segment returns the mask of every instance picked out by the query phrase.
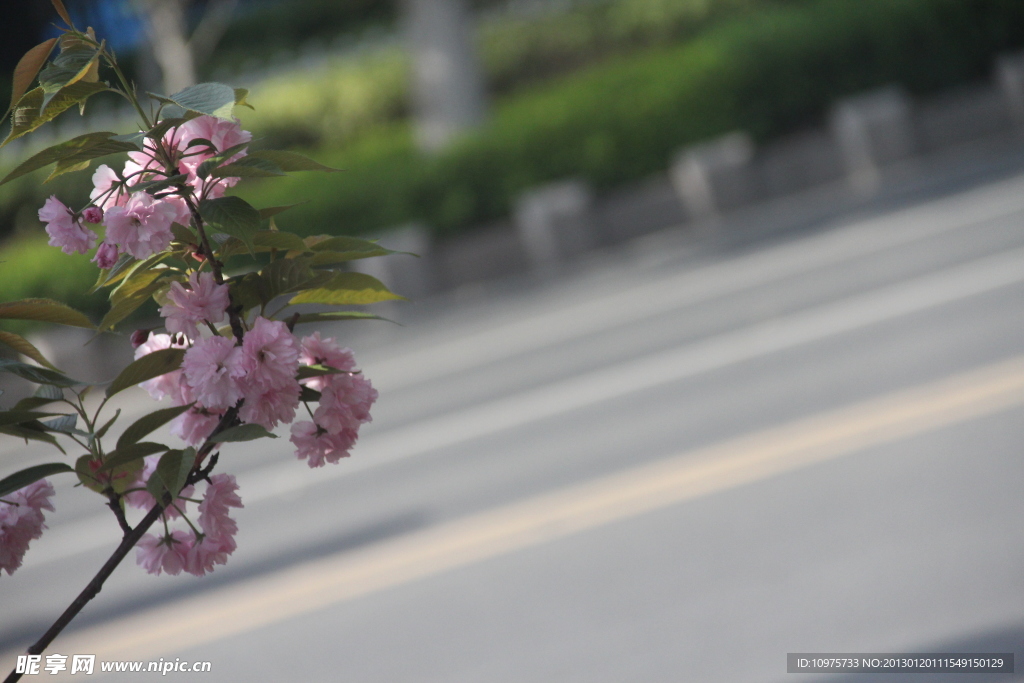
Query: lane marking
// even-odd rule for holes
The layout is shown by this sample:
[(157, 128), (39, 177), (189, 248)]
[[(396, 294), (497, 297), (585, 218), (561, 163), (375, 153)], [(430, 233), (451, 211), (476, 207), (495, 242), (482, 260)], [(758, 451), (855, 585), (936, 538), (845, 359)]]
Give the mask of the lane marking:
[[(1024, 355), (1007, 361), (779, 426), (678, 455), (361, 549), (306, 563), (79, 631), (55, 641), (58, 651), (93, 652), (105, 660), (148, 660), (244, 633), (403, 584), (713, 494), (902, 439), (957, 424), (1024, 404)], [(7, 653), (0, 661), (12, 666), (16, 653)]]
[(1002, 182), (861, 221), (842, 228), (732, 259), (619, 289), (594, 298), (591, 292), (585, 302), (573, 303), (479, 331), (466, 330), (455, 337), (446, 329), (442, 341), (373, 362), (372, 357), (367, 364), (379, 389), (392, 391), (521, 354), (662, 314), (666, 312), (880, 252), (1005, 217), (1024, 210), (1024, 195), (1021, 176)]
[[(978, 260), (765, 322), (535, 388), (495, 400), (384, 431), (370, 432), (360, 441), (356, 457), (340, 466), (314, 471), (298, 466), (290, 457), (268, 465), (236, 473), (248, 504), (286, 495), (389, 463), (450, 447), (541, 420), (548, 419), (743, 362), (776, 353), (1024, 282), (1024, 247)], [(109, 534), (101, 535), (92, 528), (96, 521), (89, 519), (58, 526), (53, 531), (65, 542), (41, 544), (26, 556), (26, 568), (62, 560), (109, 543)]]
[(822, 340), (1024, 282), (1024, 249), (1017, 249), (907, 281), (771, 320), (522, 392), (382, 432), (369, 432), (360, 443), (359, 457), (342, 467), (316, 473), (316, 479), (284, 462), (240, 474), (239, 479), (250, 497), (261, 498), (291, 493), (313, 485), (406, 458), (449, 447), (651, 389), (740, 363)]

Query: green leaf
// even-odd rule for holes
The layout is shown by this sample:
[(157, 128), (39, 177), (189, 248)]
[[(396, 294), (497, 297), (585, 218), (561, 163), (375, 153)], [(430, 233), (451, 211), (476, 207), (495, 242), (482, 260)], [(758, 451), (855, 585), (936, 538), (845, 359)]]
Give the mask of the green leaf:
[(177, 497), (187, 481), (188, 476), (194, 464), (195, 452), (191, 447), (184, 450), (169, 450), (161, 457), (157, 467), (147, 484), (147, 489), (158, 501), (162, 501), (164, 493), (166, 491), (171, 493), (172, 499)]
[(299, 367), (296, 377), (299, 380), (335, 374), (353, 374), (352, 372), (335, 368), (330, 366), (320, 365), (314, 365), (312, 366), (303, 366)]
[(107, 86), (101, 83), (79, 81), (60, 90), (44, 108), (42, 106), (44, 93), (40, 86), (25, 94), (13, 109), (11, 120), (11, 129), (6, 139), (0, 143), (0, 147), (37, 129), (74, 105), (83, 103), (94, 94), (108, 90)]
[(61, 413), (41, 412), (25, 410), (13, 410), (11, 411), (4, 411), (0, 412), (0, 426), (4, 426), (25, 423), (45, 417), (52, 417)]
[(82, 152), (59, 160), (50, 174), (44, 181), (44, 184), (65, 173), (88, 169), (92, 160), (112, 154), (134, 151), (138, 149), (136, 145), (111, 139)]
[(261, 220), (258, 211), (239, 197), (233, 196), (222, 197), (222, 198), (203, 200), (200, 204), (199, 209), (200, 213), (209, 226), (209, 231), (222, 233), (238, 238), (244, 243), (251, 253), (255, 253), (255, 247), (253, 241), (255, 233), (259, 231)]
[(96, 432), (94, 436), (95, 439), (102, 439), (119, 417), (121, 413), (121, 409), (117, 409), (114, 415), (98, 430)]
[(358, 311), (338, 311), (334, 312), (326, 312), (302, 314), (296, 319), (296, 324), (319, 322), (362, 319), (381, 320), (386, 320), (378, 316), (370, 313)]
[(246, 156), (231, 163), (212, 170), (211, 175), (217, 178), (231, 177), (246, 178), (277, 177), (287, 175), (277, 164), (270, 160), (252, 156)]
[(56, 474), (75, 471), (68, 464), (58, 462), (37, 465), (19, 471), (0, 480), (0, 499), (42, 479)]
[(300, 202), (294, 204), (266, 207), (258, 210), (262, 219), (267, 219), (277, 215), (291, 208), (308, 203), (308, 201)]
[(68, 13), (63, 4), (62, 0), (51, 0), (51, 3), (54, 7), (58, 14), (66, 23), (68, 27), (73, 27), (70, 17)]
[(32, 298), (4, 303), (0, 303), (0, 319), (28, 320), (54, 323), (90, 329), (96, 328), (84, 314), (62, 303), (53, 300), (40, 298)]
[(163, 288), (168, 286), (169, 280), (165, 279), (160, 279), (149, 283), (145, 288), (134, 292), (131, 296), (124, 297), (114, 304), (101, 321), (97, 329), (102, 332), (111, 329), (144, 304), (150, 298)]
[(322, 164), (310, 158), (296, 152), (280, 150), (260, 150), (248, 153), (246, 159), (257, 159), (269, 161), (277, 165), (284, 172), (305, 171), (339, 172), (340, 170)]
[(109, 297), (112, 304), (116, 304), (135, 295), (169, 274), (168, 270), (164, 268), (157, 269), (148, 267), (144, 262), (126, 274), (120, 285), (112, 291)]
[(141, 261), (135, 259), (129, 255), (123, 254), (115, 265), (110, 271), (109, 276), (101, 286), (108, 286), (130, 277), (137, 272), (151, 269), (170, 255), (165, 251), (153, 255)]
[(105, 472), (151, 455), (169, 450), (169, 448), (165, 445), (153, 442), (142, 442), (129, 444), (122, 447), (120, 446), (106, 456), (102, 465), (97, 471), (97, 473)]
[(173, 186), (178, 187), (185, 186), (187, 179), (187, 175), (183, 174), (178, 174), (167, 177), (140, 183), (131, 186), (131, 192), (141, 191), (145, 191), (151, 195)]
[(96, 132), (83, 134), (64, 142), (47, 148), (33, 155), (19, 165), (0, 181), (0, 185), (55, 162), (77, 163), (113, 153), (139, 150), (138, 146), (113, 139), (116, 134), (109, 132)]
[(259, 424), (245, 424), (229, 428), (211, 437), (210, 441), (215, 443), (238, 442), (249, 441), (264, 437), (277, 438), (277, 436), (271, 433)]
[[(302, 239), (293, 233), (283, 231), (261, 230), (253, 235), (253, 241), (255, 252), (265, 252), (274, 249), (286, 251), (307, 251)], [(242, 253), (247, 250), (245, 244), (236, 238), (231, 238), (222, 245), (220, 253), (222, 259)]]
[(331, 274), (314, 271), (309, 266), (308, 259), (298, 258), (294, 259), (280, 259), (269, 264), (257, 273), (249, 273), (239, 282), (233, 285), (231, 291), (233, 299), (242, 305), (246, 311), (258, 305), (265, 306), (282, 294), (298, 292), (310, 286), (323, 284), (331, 280)]
[(62, 40), (61, 52), (54, 60), (39, 73), (39, 82), (44, 94), (41, 107), (45, 108), (58, 93), (80, 81), (88, 82), (90, 73), (94, 71), (93, 67), (98, 61), (102, 50), (76, 40), (67, 41), (74, 36), (65, 35)]
[(247, 97), (249, 93), (249, 90), (242, 88), (234, 88), (235, 98), (235, 106), (244, 106), (253, 110), (255, 110), (253, 106), (247, 102)]
[(0, 359), (0, 371), (9, 372), (37, 384), (47, 384), (62, 387), (69, 387), (83, 383), (55, 371), (25, 364), (20, 362), (7, 359)]
[(33, 396), (22, 399), (15, 404), (14, 410), (33, 410), (40, 407), (63, 399), (63, 389), (59, 387), (51, 385), (40, 385), (35, 391)]
[(48, 433), (41, 423), (37, 422), (29, 422), (16, 425), (11, 425), (0, 427), (0, 432), (23, 439), (39, 441), (51, 444), (63, 453), (66, 453), (54, 436)]
[(340, 305), (365, 305), (388, 300), (403, 299), (405, 298), (390, 291), (377, 279), (362, 273), (349, 272), (335, 274), (328, 282), (315, 288), (302, 291), (290, 300), (288, 304), (313, 303)]
[(77, 414), (69, 414), (41, 423), (50, 431), (54, 431), (69, 434), (88, 435), (76, 428), (77, 418)]
[(126, 367), (108, 387), (105, 396), (110, 397), (129, 387), (178, 369), (185, 353), (184, 349), (177, 349), (170, 348), (155, 351), (143, 356)]
[(46, 62), (58, 38), (51, 38), (30, 49), (19, 61), (15, 68), (12, 79), (12, 89), (10, 101), (12, 107), (24, 95), (31, 85), (39, 71)]
[(183, 109), (230, 120), (236, 99), (235, 90), (229, 86), (223, 84), (209, 82), (188, 87), (166, 98)]
[(114, 266), (109, 269), (101, 269), (96, 281), (88, 293), (92, 294), (108, 284), (112, 284), (124, 276), (125, 272), (136, 262), (135, 258), (127, 254), (121, 254)]
[(0, 330), (0, 343), (4, 344), (17, 352), (34, 360), (41, 365), (60, 373), (60, 370), (47, 360), (37, 348), (27, 340), (17, 334)]
[(157, 410), (138, 419), (127, 428), (118, 439), (116, 446), (118, 450), (137, 442), (152, 432), (190, 409), (193, 404)]
[(229, 164), (218, 168), (210, 174), (215, 177), (270, 177), (284, 175), (288, 172), (301, 171), (313, 171), (336, 172), (340, 170), (323, 165), (303, 155), (294, 152), (278, 150), (258, 150), (250, 153), (246, 156)]
[(241, 151), (248, 147), (249, 142), (243, 142), (228, 148), (203, 161), (198, 167), (195, 174), (200, 178), (206, 179), (212, 170)]
[(87, 488), (98, 493), (102, 493), (105, 488), (105, 484), (97, 477), (98, 471), (91, 465), (97, 461), (91, 453), (87, 453), (77, 458), (74, 470), (77, 474), (80, 482)]
[(143, 136), (153, 139), (160, 139), (171, 129), (179, 126), (201, 115), (199, 112), (185, 112), (183, 116), (177, 117), (168, 117), (163, 119), (155, 126), (147, 132), (142, 133)]
[(322, 396), (320, 392), (314, 390), (306, 386), (302, 386), (300, 393), (300, 401), (305, 402), (319, 402)]

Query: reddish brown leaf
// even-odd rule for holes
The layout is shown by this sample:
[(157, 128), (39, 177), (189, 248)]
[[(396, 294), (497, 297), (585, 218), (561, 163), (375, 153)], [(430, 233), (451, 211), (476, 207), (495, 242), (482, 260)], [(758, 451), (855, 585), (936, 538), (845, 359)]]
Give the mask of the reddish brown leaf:
[(19, 61), (14, 71), (11, 100), (12, 106), (17, 103), (29, 88), (40, 70), (45, 63), (58, 39), (52, 38), (29, 50)]

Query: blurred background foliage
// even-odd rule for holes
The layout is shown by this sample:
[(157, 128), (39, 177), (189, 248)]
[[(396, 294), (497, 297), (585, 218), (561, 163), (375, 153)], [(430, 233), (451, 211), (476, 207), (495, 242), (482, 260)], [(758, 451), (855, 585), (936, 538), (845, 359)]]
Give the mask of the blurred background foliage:
[[(1024, 45), (1024, 3), (1019, 0), (594, 0), (523, 2), (476, 0), (475, 38), (492, 110), (487, 124), (437, 155), (419, 153), (410, 130), (409, 59), (399, 36), (395, 4), (370, 0), (298, 0), (239, 2), (233, 20), (200, 72), (202, 77), (250, 87), (255, 111), (242, 111), (242, 122), (268, 147), (296, 147), (345, 173), (287, 178), (240, 186), (239, 193), (259, 206), (310, 200), (280, 217), (282, 227), (301, 233), (356, 234), (421, 220), (442, 235), (454, 235), (507, 214), (516, 196), (533, 185), (570, 176), (585, 178), (602, 190), (663, 171), (679, 147), (740, 128), (762, 142), (821, 120), (837, 98), (896, 81), (918, 95), (989, 77), (995, 55)], [(9, 239), (0, 258), (0, 297), (51, 295), (93, 309), (97, 303), (81, 295), (93, 276), (87, 259), (69, 259), (47, 246), (35, 213), (45, 197), (55, 193), (74, 203), (86, 200), (90, 174), (82, 173), (42, 187), (40, 173), (0, 187), (0, 235)], [(145, 86), (146, 42), (129, 4), (98, 0), (65, 0), (76, 18), (116, 34), (116, 46)], [(48, 1), (26, 1), (3, 26), (2, 76), (7, 79), (18, 57), (52, 30)], [(14, 166), (18, 157), (0, 149), (0, 170)], [(55, 269), (63, 274), (58, 283), (49, 282)]]

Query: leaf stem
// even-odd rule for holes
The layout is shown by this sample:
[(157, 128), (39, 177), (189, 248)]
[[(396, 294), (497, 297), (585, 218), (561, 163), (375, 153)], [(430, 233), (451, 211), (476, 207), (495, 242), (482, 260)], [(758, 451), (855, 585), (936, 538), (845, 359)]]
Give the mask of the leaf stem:
[(153, 127), (153, 125), (143, 109), (136, 96), (134, 87), (130, 86), (119, 66), (116, 59), (112, 53), (104, 48), (103, 55), (106, 59), (108, 64), (114, 71), (124, 89), (123, 92), (125, 96), (132, 104), (141, 118), (147, 130)]

